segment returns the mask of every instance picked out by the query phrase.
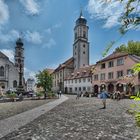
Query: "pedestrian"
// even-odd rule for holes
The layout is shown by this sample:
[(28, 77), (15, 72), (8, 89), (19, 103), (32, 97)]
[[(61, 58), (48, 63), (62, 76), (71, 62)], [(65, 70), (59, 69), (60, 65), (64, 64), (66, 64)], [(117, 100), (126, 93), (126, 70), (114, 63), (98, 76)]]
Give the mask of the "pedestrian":
[(62, 91), (60, 89), (59, 94), (60, 98), (61, 97)]
[(58, 99), (59, 97), (59, 91), (57, 91)]
[(77, 92), (76, 100), (77, 98), (78, 100), (80, 96), (80, 92)]
[(108, 96), (109, 98), (109, 94), (103, 89), (100, 95), (101, 100), (102, 98), (103, 107), (100, 109), (106, 109), (106, 100)]

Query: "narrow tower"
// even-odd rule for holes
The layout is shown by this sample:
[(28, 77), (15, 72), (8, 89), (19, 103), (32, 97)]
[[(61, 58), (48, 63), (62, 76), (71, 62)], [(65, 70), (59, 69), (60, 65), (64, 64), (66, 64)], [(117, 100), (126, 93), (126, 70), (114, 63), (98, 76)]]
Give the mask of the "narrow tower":
[(23, 45), (24, 45), (20, 37), (16, 42), (15, 53), (15, 65), (19, 72), (19, 86), (18, 89), (19, 87), (22, 91), (23, 86), (23, 82), (24, 68), (24, 50)]
[(89, 65), (89, 48), (88, 35), (88, 31), (87, 20), (83, 17), (82, 12), (82, 10), (79, 17), (76, 21), (76, 24), (74, 30), (74, 40), (73, 49), (74, 65), (74, 69), (78, 69), (87, 65)]

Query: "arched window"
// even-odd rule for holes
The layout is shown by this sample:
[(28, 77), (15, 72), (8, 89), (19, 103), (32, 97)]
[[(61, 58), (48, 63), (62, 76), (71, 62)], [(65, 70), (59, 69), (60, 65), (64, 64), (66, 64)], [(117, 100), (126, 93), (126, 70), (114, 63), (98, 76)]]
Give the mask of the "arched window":
[(75, 33), (75, 39), (77, 39), (77, 33)]
[(4, 67), (2, 65), (0, 68), (0, 76), (4, 76)]
[(18, 56), (21, 57), (21, 52), (18, 52)]
[(87, 32), (83, 31), (83, 37), (86, 38), (86, 33)]
[(16, 88), (17, 86), (17, 81), (15, 79), (13, 82), (13, 87)]

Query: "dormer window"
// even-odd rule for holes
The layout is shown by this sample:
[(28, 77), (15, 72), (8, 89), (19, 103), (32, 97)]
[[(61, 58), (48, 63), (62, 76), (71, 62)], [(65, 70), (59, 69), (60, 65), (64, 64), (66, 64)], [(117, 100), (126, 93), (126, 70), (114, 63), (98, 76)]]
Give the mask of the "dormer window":
[(77, 72), (77, 77), (80, 73), (81, 72)]
[(71, 76), (74, 76), (74, 73), (71, 73)]

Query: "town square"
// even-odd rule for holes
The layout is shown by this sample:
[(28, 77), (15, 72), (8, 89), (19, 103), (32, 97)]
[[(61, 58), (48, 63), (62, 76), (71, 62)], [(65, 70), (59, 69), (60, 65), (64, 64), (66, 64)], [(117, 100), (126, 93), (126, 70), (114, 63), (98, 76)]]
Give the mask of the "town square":
[(131, 0), (89, 0), (85, 1), (79, 0), (63, 0), (59, 3), (58, 0), (18, 0), (8, 1), (0, 0), (0, 93), (0, 140), (84, 140), (140, 140), (140, 37), (140, 0)]

